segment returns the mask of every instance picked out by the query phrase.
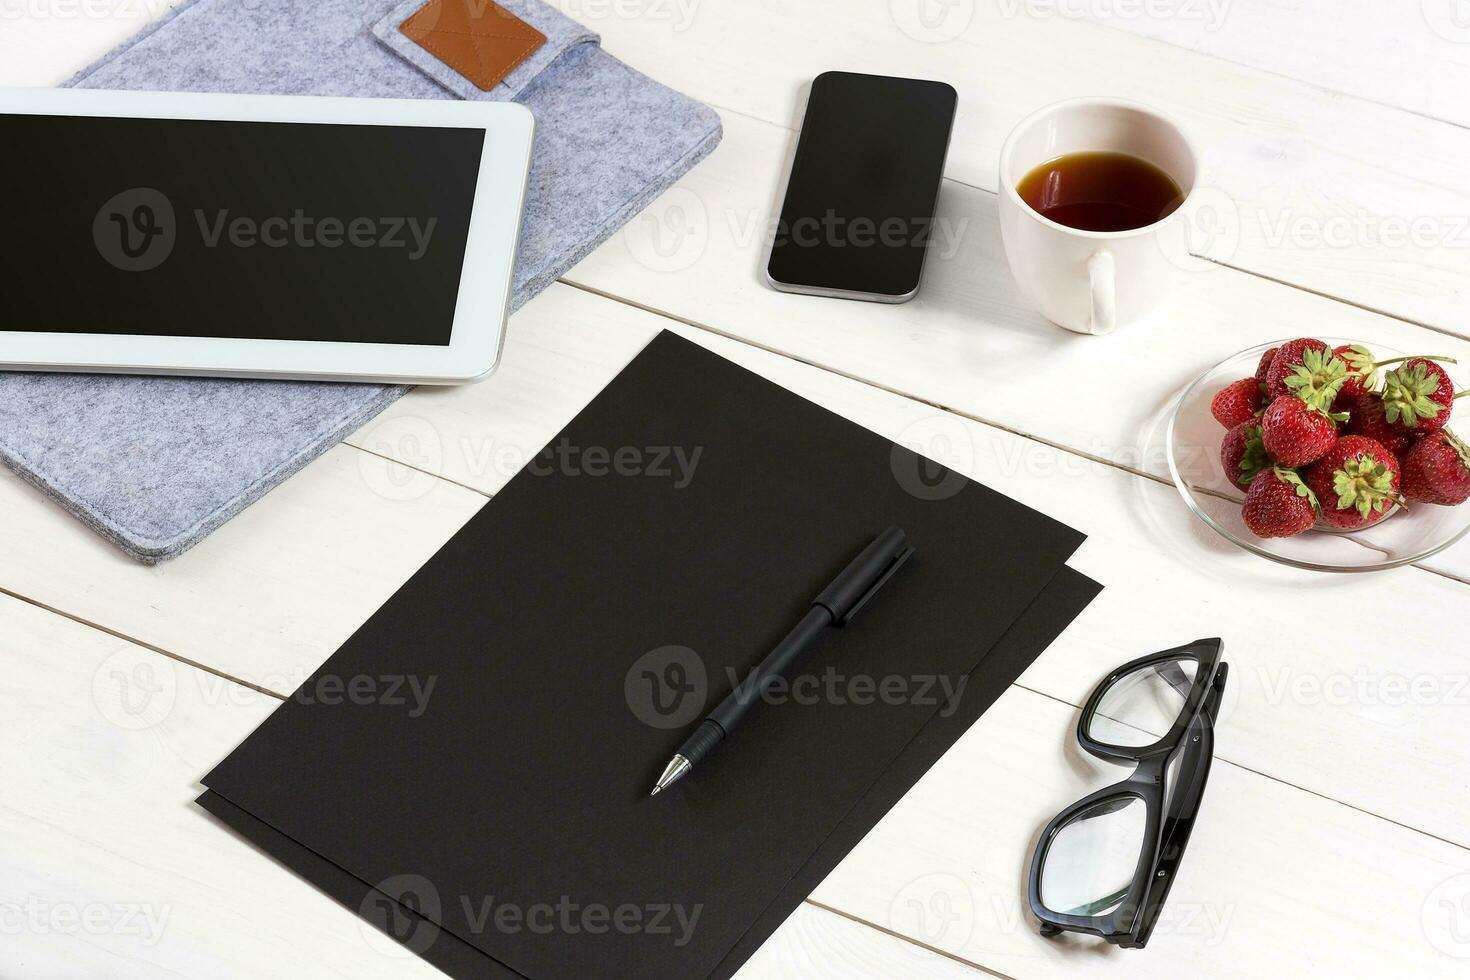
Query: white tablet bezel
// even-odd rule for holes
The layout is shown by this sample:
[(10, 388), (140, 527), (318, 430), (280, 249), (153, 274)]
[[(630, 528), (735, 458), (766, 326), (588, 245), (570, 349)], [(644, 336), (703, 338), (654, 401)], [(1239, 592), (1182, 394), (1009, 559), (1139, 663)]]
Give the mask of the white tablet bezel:
[(486, 131), (449, 345), (439, 346), (280, 340), (0, 331), (0, 368), (30, 370), (452, 384), (482, 379), (497, 366), (503, 341), (523, 201), (529, 171), (534, 121), (528, 109), (513, 103), (49, 89), (0, 90), (0, 114), (25, 114), (467, 128)]

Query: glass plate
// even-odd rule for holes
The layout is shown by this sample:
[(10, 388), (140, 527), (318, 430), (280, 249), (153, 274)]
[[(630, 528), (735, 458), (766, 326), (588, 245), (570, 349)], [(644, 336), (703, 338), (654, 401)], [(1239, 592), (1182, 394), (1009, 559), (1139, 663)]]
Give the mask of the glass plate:
[[(1417, 562), (1454, 544), (1470, 531), (1470, 502), (1456, 508), (1414, 503), (1407, 511), (1395, 507), (1382, 521), (1352, 532), (1323, 526), (1291, 538), (1258, 539), (1246, 528), (1240, 513), (1245, 490), (1227, 479), (1218, 456), (1225, 431), (1209, 411), (1215, 392), (1233, 381), (1254, 375), (1262, 354), (1285, 340), (1240, 351), (1208, 370), (1184, 390), (1169, 417), (1166, 434), (1166, 457), (1175, 486), (1191, 510), (1215, 531), (1239, 547), (1270, 560), (1305, 569), (1335, 572), (1361, 572), (1388, 569)], [(1403, 356), (1403, 352), (1367, 342), (1377, 360)], [(1332, 348), (1365, 341), (1322, 337)]]

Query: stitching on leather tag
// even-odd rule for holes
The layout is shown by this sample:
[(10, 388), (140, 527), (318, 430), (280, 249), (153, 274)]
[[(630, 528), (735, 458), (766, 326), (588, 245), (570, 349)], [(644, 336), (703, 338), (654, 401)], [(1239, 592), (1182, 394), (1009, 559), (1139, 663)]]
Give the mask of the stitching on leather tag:
[(483, 91), (490, 91), (546, 42), (545, 35), (491, 0), (432, 0), (401, 23), (400, 32), (433, 54)]

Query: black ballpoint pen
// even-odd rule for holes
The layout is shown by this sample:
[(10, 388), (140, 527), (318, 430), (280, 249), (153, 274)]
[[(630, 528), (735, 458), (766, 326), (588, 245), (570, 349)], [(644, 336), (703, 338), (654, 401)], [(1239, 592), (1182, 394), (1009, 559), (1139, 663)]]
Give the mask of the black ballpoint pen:
[(815, 598), (809, 611), (745, 680), (739, 684), (699, 725), (669, 762), (650, 794), (655, 795), (683, 777), (734, 730), (749, 710), (768, 690), (804, 657), (819, 636), (828, 628), (843, 628), (913, 553), (902, 530), (890, 526), (871, 543)]

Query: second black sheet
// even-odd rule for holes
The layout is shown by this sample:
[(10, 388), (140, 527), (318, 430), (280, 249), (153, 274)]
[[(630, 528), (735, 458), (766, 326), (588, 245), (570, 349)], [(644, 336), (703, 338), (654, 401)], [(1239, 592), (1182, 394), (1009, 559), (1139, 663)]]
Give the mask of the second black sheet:
[[(396, 883), (430, 881), (438, 903), (431, 917), (464, 941), (526, 976), (703, 976), (714, 970), (891, 762), (1019, 616), (1082, 540), (1081, 534), (986, 488), (931, 470), (909, 452), (671, 334), (662, 334), (372, 618), (278, 711), (204, 780), (219, 796), (353, 875), (391, 893)], [(813, 596), (873, 535), (892, 523), (904, 527), (918, 553), (850, 628), (828, 637), (812, 654), (819, 695), (767, 707), (700, 771), (657, 799), (646, 796), (652, 780), (689, 730), (808, 608)], [(397, 681), (397, 699), (380, 696)]]

